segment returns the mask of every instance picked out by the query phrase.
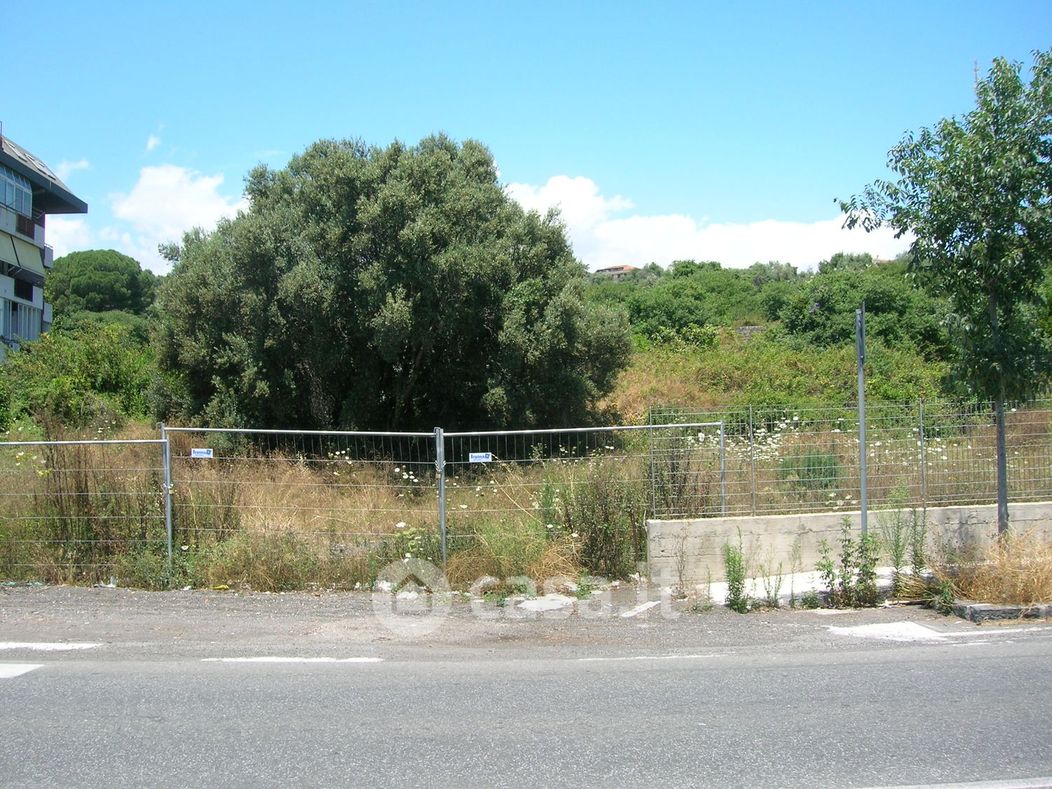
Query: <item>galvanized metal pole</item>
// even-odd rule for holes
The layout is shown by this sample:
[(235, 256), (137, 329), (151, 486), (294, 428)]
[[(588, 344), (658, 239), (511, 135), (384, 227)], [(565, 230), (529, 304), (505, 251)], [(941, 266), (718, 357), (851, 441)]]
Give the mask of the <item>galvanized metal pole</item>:
[(921, 495), (922, 510), (926, 521), (927, 491), (927, 471), (926, 448), (925, 419), (924, 401), (922, 397), (919, 402), (919, 435), (920, 457), (920, 472)]
[(750, 466), (751, 506), (751, 514), (755, 516), (756, 512), (757, 496), (756, 466), (754, 440), (754, 427), (753, 408), (750, 403), (749, 410), (749, 444)]
[(867, 463), (865, 389), (864, 367), (865, 359), (865, 326), (864, 322), (865, 310), (863, 301), (862, 307), (856, 311), (856, 335), (857, 357), (858, 399), (860, 478), (860, 492), (861, 534), (866, 535), (868, 528), (867, 518), (868, 514)]
[(654, 446), (654, 421), (653, 406), (648, 409), (648, 470), (650, 493), (651, 509), (651, 517), (657, 518), (656, 471), (656, 466)]
[(173, 556), (173, 530), (172, 507), (172, 480), (170, 444), (165, 425), (158, 422), (162, 443), (163, 481), (164, 512), (166, 532), (166, 565), (170, 576), (172, 570)]
[(721, 515), (727, 515), (726, 465), (725, 432), (724, 421), (722, 419), (719, 424), (720, 478), (721, 511)]
[(444, 435), (442, 428), (436, 426), (434, 430), (436, 451), (436, 458), (435, 463), (437, 476), (438, 492), (440, 546), (443, 569), (445, 569), (447, 561), (447, 540), (445, 474), (445, 458)]

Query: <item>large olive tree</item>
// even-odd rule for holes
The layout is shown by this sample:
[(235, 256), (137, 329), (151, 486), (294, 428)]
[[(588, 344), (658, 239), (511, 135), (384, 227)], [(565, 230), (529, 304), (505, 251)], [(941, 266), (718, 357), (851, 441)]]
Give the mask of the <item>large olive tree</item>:
[(563, 426), (588, 420), (597, 401), (611, 387), (630, 350), (625, 314), (583, 300), (584, 268), (574, 259), (558, 217), (526, 212), (501, 188), (491, 154), (481, 144), (436, 136), (412, 146), (369, 147), (357, 141), (319, 141), (280, 170), (257, 167), (247, 179), (250, 210), (207, 234), (193, 231), (169, 251), (176, 263), (158, 298), (162, 320), (159, 339), (160, 365), (183, 379), (191, 414), (214, 424), (409, 429), (497, 426)]

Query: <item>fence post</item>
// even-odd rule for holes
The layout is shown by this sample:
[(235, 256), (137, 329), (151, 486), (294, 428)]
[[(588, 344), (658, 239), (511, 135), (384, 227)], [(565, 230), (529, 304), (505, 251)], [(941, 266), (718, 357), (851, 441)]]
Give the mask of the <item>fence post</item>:
[(924, 399), (922, 397), (919, 401), (919, 435), (920, 457), (920, 475), (921, 495), (922, 511), (926, 521), (927, 493), (927, 472), (926, 447)]
[(727, 515), (726, 467), (725, 434), (725, 424), (723, 419), (719, 424), (720, 429), (719, 438), (720, 462), (720, 486), (721, 508), (721, 515)]
[(172, 509), (172, 485), (171, 462), (170, 444), (164, 422), (158, 423), (162, 442), (163, 482), (164, 511), (166, 534), (166, 564), (169, 575), (171, 575), (173, 558), (173, 532)]
[(435, 462), (438, 488), (439, 524), (440, 547), (443, 569), (445, 569), (447, 561), (446, 501), (445, 484), (445, 458), (444, 435), (443, 429), (435, 426), (434, 431), (435, 436), (436, 458)]
[(654, 416), (652, 405), (648, 410), (648, 471), (651, 509), (651, 517), (657, 518), (656, 473), (656, 467), (654, 441), (655, 441), (654, 430)]
[(856, 339), (857, 361), (858, 395), (859, 442), (860, 464), (860, 498), (861, 534), (866, 536), (868, 525), (867, 452), (866, 441), (866, 416), (864, 368), (865, 358), (865, 310), (863, 302), (863, 308), (856, 310)]
[(750, 467), (751, 508), (751, 513), (754, 517), (756, 513), (757, 492), (756, 469), (754, 439), (754, 428), (753, 407), (750, 403), (748, 412), (749, 416), (749, 445)]

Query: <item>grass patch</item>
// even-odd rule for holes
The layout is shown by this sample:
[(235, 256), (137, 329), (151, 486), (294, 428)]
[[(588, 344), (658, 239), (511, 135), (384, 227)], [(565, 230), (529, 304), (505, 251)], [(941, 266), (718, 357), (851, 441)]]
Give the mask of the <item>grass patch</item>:
[(1031, 605), (1052, 602), (1052, 542), (1031, 532), (1019, 534), (1007, 533), (979, 555), (950, 557), (958, 561), (948, 561), (946, 557), (932, 563), (936, 581), (951, 588), (955, 597), (974, 601), (1018, 605)]

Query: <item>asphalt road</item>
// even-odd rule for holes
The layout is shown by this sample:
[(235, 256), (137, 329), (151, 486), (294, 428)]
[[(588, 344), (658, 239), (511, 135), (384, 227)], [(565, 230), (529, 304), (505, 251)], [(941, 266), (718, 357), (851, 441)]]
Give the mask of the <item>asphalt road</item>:
[(395, 635), (378, 623), (365, 596), (150, 594), (106, 590), (5, 589), (0, 594), (0, 783), (6, 785), (100, 786), (151, 785), (589, 786), (652, 783), (673, 786), (901, 785), (1006, 780), (1015, 786), (1052, 783), (1052, 624), (978, 627), (917, 609), (890, 609), (836, 615), (781, 611), (737, 616), (721, 610), (662, 617), (656, 608), (633, 617), (510, 618), (508, 610), (456, 607), (440, 629), (422, 636)]

